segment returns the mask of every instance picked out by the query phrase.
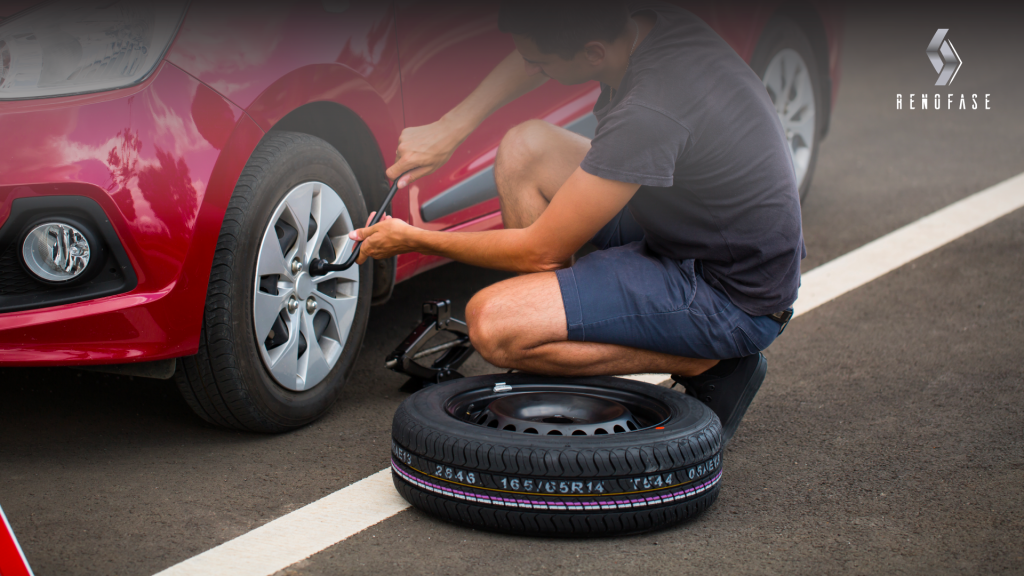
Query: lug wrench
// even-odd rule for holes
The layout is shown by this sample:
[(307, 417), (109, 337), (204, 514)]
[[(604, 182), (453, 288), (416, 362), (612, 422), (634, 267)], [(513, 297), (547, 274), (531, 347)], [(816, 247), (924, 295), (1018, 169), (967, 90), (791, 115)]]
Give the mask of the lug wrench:
[[(363, 241), (359, 241), (355, 245), (351, 254), (344, 262), (336, 264), (330, 264), (326, 260), (318, 258), (311, 261), (309, 267), (309, 274), (313, 276), (319, 276), (331, 272), (344, 271), (354, 265), (359, 255), (361, 245)], [(379, 222), (396, 193), (398, 188), (398, 184), (402, 177), (412, 171), (412, 169), (400, 175), (391, 185), (389, 191), (380, 208), (366, 227), (371, 227)]]
[[(421, 323), (388, 357), (385, 364), (388, 369), (411, 377), (402, 390), (413, 391), (424, 386), (463, 377), (457, 370), (474, 352), (466, 324), (450, 316), (451, 304), (449, 300), (424, 302)], [(348, 258), (343, 263), (331, 264), (320, 258), (314, 259), (309, 266), (309, 273), (314, 276), (349, 269), (356, 262), (363, 241), (359, 241)], [(366, 227), (370, 227), (379, 222), (397, 191), (398, 181), (412, 170), (399, 175), (391, 185), (389, 191), (380, 208)], [(456, 335), (456, 339), (423, 350), (429, 339), (444, 331)], [(440, 352), (445, 352), (427, 368), (415, 361)]]

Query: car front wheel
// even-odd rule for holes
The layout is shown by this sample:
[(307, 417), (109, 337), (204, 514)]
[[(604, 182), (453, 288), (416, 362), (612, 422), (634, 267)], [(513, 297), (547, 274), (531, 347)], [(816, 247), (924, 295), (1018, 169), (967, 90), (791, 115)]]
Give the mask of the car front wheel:
[(347, 234), (367, 219), (366, 207), (354, 174), (339, 152), (320, 138), (298, 133), (278, 132), (269, 134), (258, 146), (239, 179), (225, 215), (212, 268), (198, 354), (180, 359), (175, 379), (189, 406), (206, 421), (221, 426), (259, 432), (280, 432), (299, 427), (320, 417), (329, 409), (353, 367), (366, 328), (372, 288), (370, 263), (321, 276), (309, 275), (309, 263), (317, 257), (333, 263), (343, 261), (353, 249)]

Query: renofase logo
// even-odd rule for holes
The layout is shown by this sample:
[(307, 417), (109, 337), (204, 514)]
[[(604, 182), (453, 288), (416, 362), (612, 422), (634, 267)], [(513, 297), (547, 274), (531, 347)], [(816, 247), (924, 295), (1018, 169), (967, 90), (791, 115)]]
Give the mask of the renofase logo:
[[(956, 95), (951, 93), (945, 94), (909, 93), (907, 97), (907, 110), (990, 110), (990, 93), (985, 93), (982, 98), (978, 93)], [(949, 86), (962, 66), (962, 62), (955, 48), (947, 36), (949, 29), (937, 29), (925, 51), (934, 69), (939, 75), (935, 83), (936, 86)], [(898, 93), (896, 99), (896, 110), (904, 110), (904, 94)]]
[(951, 84), (962, 63), (954, 47), (946, 36), (949, 29), (938, 29), (929, 44), (926, 53), (936, 72), (940, 75), (934, 85), (938, 86), (947, 86)]

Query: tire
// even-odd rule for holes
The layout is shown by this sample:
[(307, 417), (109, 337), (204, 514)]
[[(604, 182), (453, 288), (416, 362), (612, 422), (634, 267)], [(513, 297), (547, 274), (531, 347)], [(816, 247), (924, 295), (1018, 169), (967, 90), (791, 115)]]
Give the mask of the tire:
[[(716, 500), (721, 476), (720, 422), (711, 410), (696, 399), (670, 389), (612, 377), (558, 378), (516, 374), (502, 374), (467, 378), (420, 390), (401, 404), (393, 419), (392, 474), (397, 491), (416, 508), (450, 522), (479, 529), (515, 534), (578, 537), (643, 532), (666, 527), (700, 514)], [(494, 401), (516, 397), (521, 404), (556, 386), (590, 396), (617, 399), (630, 406), (620, 395), (639, 398), (659, 411), (633, 408), (637, 430), (618, 433), (576, 423), (548, 424), (544, 422), (571, 420), (561, 414), (543, 421), (533, 418), (541, 426), (558, 426), (566, 434), (554, 435), (540, 427), (537, 434), (509, 430)], [(510, 391), (494, 391), (498, 383), (508, 384)], [(578, 425), (589, 430), (570, 430)]]
[[(818, 156), (819, 145), (827, 118), (818, 61), (810, 42), (799, 26), (790, 18), (777, 16), (767, 24), (757, 44), (750, 65), (768, 90), (787, 136), (797, 175), (800, 200), (804, 199), (809, 191)], [(800, 108), (804, 105), (812, 106), (813, 119), (807, 118), (807, 109), (801, 115)], [(778, 73), (788, 68), (798, 70), (791, 76)], [(783, 78), (796, 80), (787, 83)]]
[[(300, 427), (321, 417), (335, 402), (338, 392), (351, 373), (365, 332), (372, 289), (372, 262), (335, 275), (314, 278), (307, 275), (308, 260), (318, 255), (339, 262), (351, 252), (343, 240), (353, 223), (365, 223), (368, 212), (354, 174), (339, 152), (322, 139), (300, 133), (270, 132), (256, 148), (238, 180), (224, 217), (212, 267), (197, 355), (178, 359), (176, 382), (187, 403), (203, 419), (218, 426), (256, 432), (278, 433)], [(297, 272), (291, 263), (298, 259), (304, 264)], [(268, 310), (279, 310), (268, 317), (262, 313)], [(295, 362), (294, 376), (290, 376), (292, 358)], [(308, 208), (306, 218), (298, 215)]]

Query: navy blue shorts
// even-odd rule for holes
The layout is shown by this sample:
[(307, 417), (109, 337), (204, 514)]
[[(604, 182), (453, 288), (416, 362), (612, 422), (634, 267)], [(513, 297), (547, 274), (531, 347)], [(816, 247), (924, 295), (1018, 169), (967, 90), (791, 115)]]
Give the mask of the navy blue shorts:
[(692, 358), (723, 359), (746, 356), (767, 348), (778, 335), (780, 325), (767, 316), (752, 317), (732, 303), (726, 295), (705, 283), (699, 261), (670, 259), (651, 252), (643, 241), (643, 232), (626, 208), (592, 239), (598, 250), (580, 258), (572, 267), (556, 271), (566, 314), (569, 340), (616, 344)]

